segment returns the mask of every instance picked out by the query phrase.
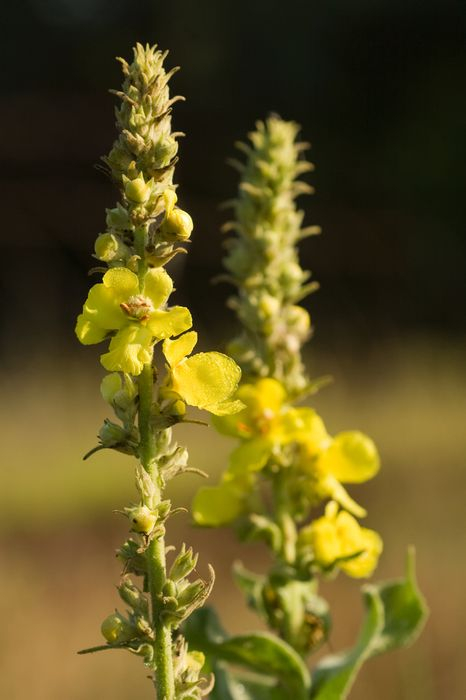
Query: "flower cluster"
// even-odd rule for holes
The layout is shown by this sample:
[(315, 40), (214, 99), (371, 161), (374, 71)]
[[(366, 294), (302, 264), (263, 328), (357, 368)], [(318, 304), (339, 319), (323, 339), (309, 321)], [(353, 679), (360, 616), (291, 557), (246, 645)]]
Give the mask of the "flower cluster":
[[(246, 406), (238, 414), (214, 418), (214, 424), (220, 433), (240, 439), (240, 444), (231, 453), (228, 466), (218, 486), (203, 487), (198, 491), (193, 504), (194, 518), (202, 525), (215, 526), (224, 525), (251, 511), (260, 477), (271, 478), (278, 470), (282, 472), (281, 488), (286, 494), (289, 510), (302, 521), (310, 515), (312, 508), (325, 500), (331, 499), (348, 513), (341, 511), (341, 515), (351, 517), (338, 520), (340, 530), (350, 523), (357, 523), (352, 516), (363, 517), (366, 511), (352, 499), (342, 484), (365, 482), (376, 475), (379, 469), (379, 457), (374, 444), (370, 438), (357, 431), (342, 432), (333, 437), (328, 434), (321, 418), (311, 407), (295, 407), (286, 401), (286, 393), (282, 385), (273, 378), (259, 379), (255, 384), (242, 384), (236, 395)], [(337, 551), (333, 561), (319, 557), (318, 548), (314, 548), (315, 562), (327, 571), (333, 563), (351, 574), (357, 568), (341, 566), (342, 555)], [(300, 545), (312, 543), (316, 538), (300, 538)], [(365, 568), (365, 575), (369, 575), (377, 562), (374, 557), (371, 568)], [(364, 548), (355, 547), (351, 553), (361, 555)]]
[(229, 301), (242, 325), (242, 332), (228, 345), (229, 352), (240, 364), (247, 378), (273, 377), (283, 384), (289, 395), (299, 394), (308, 387), (308, 379), (299, 352), (302, 343), (310, 336), (311, 328), (309, 314), (297, 303), (317, 287), (316, 283), (308, 282), (310, 274), (301, 268), (296, 247), (298, 242), (307, 236), (320, 233), (318, 226), (302, 227), (303, 212), (297, 209), (295, 199), (299, 194), (313, 191), (309, 185), (296, 179), (300, 174), (313, 170), (313, 165), (305, 160), (302, 155), (308, 144), (294, 141), (300, 126), (272, 116), (264, 123), (258, 121), (256, 130), (250, 134), (251, 145), (238, 142), (237, 147), (247, 155), (246, 163), (232, 162), (242, 174), (238, 195), (234, 203), (235, 220), (224, 225), (224, 231), (234, 230), (238, 235), (227, 240), (228, 254), (223, 262), (237, 291)]
[[(78, 339), (85, 345), (109, 343), (100, 360), (108, 373), (101, 382), (101, 395), (114, 411), (116, 420), (106, 419), (99, 433), (99, 445), (87, 454), (109, 447), (137, 457), (136, 480), (139, 500), (122, 510), (133, 534), (118, 552), (125, 567), (118, 594), (129, 609), (124, 613), (117, 611), (106, 618), (101, 626), (107, 648), (125, 648), (141, 657), (153, 673), (158, 697), (168, 700), (197, 700), (209, 690), (200, 677), (203, 655), (189, 650), (177, 630), (181, 622), (203, 604), (213, 584), (213, 570), (208, 580), (190, 578), (197, 560), (191, 549), (183, 546), (167, 569), (165, 535), (167, 521), (174, 510), (162, 494), (167, 480), (189, 469), (187, 450), (173, 442), (171, 427), (185, 419), (186, 405), (195, 406), (220, 416), (237, 412), (244, 407), (239, 399), (233, 399), (242, 371), (230, 357), (218, 352), (191, 353), (197, 341), (189, 308), (169, 303), (174, 284), (164, 266), (177, 254), (186, 250), (180, 245), (188, 240), (194, 227), (190, 215), (178, 207), (173, 177), (178, 135), (171, 130), (171, 107), (180, 97), (169, 98), (168, 81), (176, 69), (166, 72), (163, 65), (166, 54), (153, 47), (136, 45), (132, 64), (120, 59), (124, 75), (122, 90), (115, 92), (122, 104), (116, 111), (118, 138), (103, 163), (120, 192), (120, 202), (107, 211), (106, 230), (96, 238), (95, 255), (102, 265), (95, 270), (103, 273), (102, 280), (91, 288), (75, 327)], [(160, 343), (164, 360), (158, 368), (153, 349)], [(141, 576), (144, 584), (138, 589), (129, 575)]]
[[(361, 527), (357, 519), (365, 516), (367, 511), (350, 496), (344, 485), (366, 482), (379, 471), (379, 454), (371, 439), (359, 431), (346, 431), (330, 436), (320, 415), (312, 407), (295, 405), (296, 399), (313, 390), (299, 351), (311, 332), (308, 312), (297, 303), (316, 287), (308, 282), (309, 275), (300, 268), (297, 245), (304, 236), (319, 232), (317, 227), (302, 228), (303, 213), (296, 208), (295, 196), (312, 189), (295, 178), (313, 168), (300, 155), (307, 145), (295, 141), (299, 126), (272, 116), (265, 123), (259, 122), (250, 137), (251, 145), (239, 144), (246, 156), (246, 164), (236, 164), (243, 174), (235, 207), (236, 220), (225, 227), (237, 234), (227, 241), (228, 253), (224, 263), (238, 291), (230, 301), (242, 325), (241, 333), (228, 347), (241, 365), (245, 379), (235, 396), (245, 407), (237, 414), (214, 417), (216, 430), (238, 441), (218, 485), (200, 488), (193, 502), (194, 519), (203, 526), (219, 526), (232, 523), (242, 538), (263, 540), (273, 552), (274, 564), (267, 576), (258, 576), (240, 569), (236, 576), (251, 605), (272, 627), (301, 654), (307, 654), (324, 640), (330, 627), (326, 602), (317, 596), (317, 577), (341, 570), (353, 577), (371, 576), (382, 550), (382, 540), (374, 531)], [(326, 503), (324, 516), (316, 517), (314, 509)]]

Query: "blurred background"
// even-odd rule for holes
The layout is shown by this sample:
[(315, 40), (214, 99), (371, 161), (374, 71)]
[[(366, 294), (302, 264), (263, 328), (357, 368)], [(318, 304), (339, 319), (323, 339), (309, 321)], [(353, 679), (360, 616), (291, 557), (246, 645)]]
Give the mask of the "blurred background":
[[(120, 85), (120, 69), (113, 56), (130, 57), (134, 42), (156, 42), (171, 52), (166, 65), (182, 65), (171, 87), (188, 98), (174, 109), (174, 127), (185, 132), (176, 173), (181, 206), (192, 213), (197, 229), (184, 267), (174, 267), (178, 303), (189, 303), (205, 347), (220, 347), (231, 336), (233, 318), (223, 307), (230, 289), (209, 282), (220, 270), (223, 243), (218, 229), (227, 216), (218, 205), (235, 194), (236, 174), (224, 164), (235, 142), (271, 111), (300, 122), (317, 169), (310, 179), (318, 193), (300, 201), (308, 224), (320, 224), (325, 234), (302, 244), (302, 260), (322, 286), (307, 302), (317, 333), (307, 348), (311, 375), (332, 374), (335, 381), (314, 400), (332, 431), (355, 428), (368, 432), (379, 444), (384, 468), (376, 480), (352, 492), (369, 508), (368, 525), (383, 533), (386, 548), (376, 577), (396, 577), (403, 572), (406, 544), (417, 546), (419, 579), (432, 611), (429, 623), (415, 647), (368, 663), (351, 695), (355, 700), (459, 700), (466, 697), (464, 614), (466, 576), (464, 511), (466, 435), (464, 164), (466, 159), (465, 118), (466, 6), (458, 0), (340, 0), (314, 1), (234, 0), (25, 0), (2, 7), (0, 140), (3, 268), (0, 348), (2, 389), (3, 466), (0, 473), (0, 696), (14, 700), (153, 697), (139, 660), (118, 652), (78, 658), (75, 650), (99, 642), (99, 623), (117, 604), (118, 565), (112, 553), (127, 534), (124, 520), (111, 512), (135, 496), (130, 459), (103, 451), (84, 464), (80, 458), (93, 444), (106, 410), (99, 394), (99, 348), (82, 348), (74, 338), (74, 323), (88, 290), (94, 238), (104, 228), (104, 210), (117, 200), (111, 184), (93, 167), (114, 141), (113, 97), (106, 90)], [(262, 548), (237, 545), (229, 531), (193, 531), (186, 515), (171, 523), (170, 540), (192, 542), (201, 552), (201, 574), (211, 561), (219, 577), (212, 599), (230, 631), (259, 627), (230, 582), (230, 562), (239, 557), (258, 569), (267, 563)], [(362, 613), (357, 582), (341, 577), (323, 588), (335, 608), (334, 650), (353, 642)], [(231, 445), (208, 428), (178, 429), (179, 438), (190, 446), (192, 464), (218, 476)], [(189, 475), (171, 488), (177, 503), (188, 504), (198, 483)]]

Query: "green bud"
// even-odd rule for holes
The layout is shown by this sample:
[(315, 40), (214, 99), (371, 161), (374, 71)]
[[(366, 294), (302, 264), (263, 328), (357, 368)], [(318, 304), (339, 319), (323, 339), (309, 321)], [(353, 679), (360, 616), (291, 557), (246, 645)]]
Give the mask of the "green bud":
[(105, 419), (104, 423), (99, 432), (98, 436), (101, 443), (102, 447), (116, 449), (126, 454), (134, 454), (135, 450), (135, 446), (137, 438), (136, 433), (130, 434), (122, 427), (114, 423), (107, 419)]
[(181, 550), (175, 559), (171, 567), (169, 574), (169, 578), (176, 582), (184, 578), (190, 574), (196, 566), (198, 559), (198, 554), (194, 555), (191, 547), (187, 549), (185, 544), (183, 544)]
[(193, 222), (191, 216), (186, 212), (176, 207), (167, 217), (161, 226), (160, 231), (162, 235), (172, 240), (172, 238), (184, 241), (189, 239), (193, 230)]
[(141, 505), (135, 507), (125, 508), (125, 513), (132, 524), (132, 530), (135, 532), (148, 535), (152, 532), (157, 522), (157, 515), (146, 506)]
[(104, 233), (99, 235), (95, 242), (94, 248), (96, 257), (100, 260), (108, 263), (113, 262), (120, 262), (125, 260), (130, 254), (129, 248), (123, 243), (120, 237), (112, 233)]
[(263, 294), (260, 298), (258, 305), (261, 313), (265, 318), (269, 318), (275, 316), (280, 312), (281, 306), (280, 301), (276, 298), (268, 294)]
[(158, 520), (163, 521), (167, 518), (170, 512), (171, 508), (171, 502), (170, 500), (166, 500), (161, 502), (157, 505), (157, 512)]
[(145, 556), (141, 551), (140, 545), (137, 542), (130, 538), (117, 551), (117, 556), (124, 564), (125, 571), (144, 576), (147, 572), (147, 564)]
[(102, 634), (109, 644), (114, 644), (129, 642), (135, 635), (135, 629), (118, 611), (110, 615), (102, 622), (101, 629)]
[(106, 210), (106, 223), (109, 228), (113, 228), (119, 230), (127, 230), (132, 228), (132, 224), (130, 216), (127, 210), (119, 203), (118, 203), (116, 208)]
[(199, 579), (187, 585), (178, 595), (178, 603), (180, 607), (187, 607), (191, 606), (198, 601), (202, 600), (204, 598), (206, 589), (206, 584), (203, 580)]
[(165, 597), (176, 598), (177, 592), (177, 588), (175, 582), (169, 578), (165, 583), (163, 587), (163, 594)]
[(124, 189), (126, 198), (132, 203), (141, 204), (145, 203), (149, 198), (151, 194), (153, 181), (151, 179), (146, 183), (143, 176), (140, 176), (130, 181), (126, 176), (123, 176)]
[(143, 615), (148, 615), (149, 611), (149, 605), (146, 597), (139, 588), (132, 583), (130, 579), (125, 578), (121, 584), (118, 587), (119, 594), (123, 601), (129, 605), (133, 610), (136, 613)]

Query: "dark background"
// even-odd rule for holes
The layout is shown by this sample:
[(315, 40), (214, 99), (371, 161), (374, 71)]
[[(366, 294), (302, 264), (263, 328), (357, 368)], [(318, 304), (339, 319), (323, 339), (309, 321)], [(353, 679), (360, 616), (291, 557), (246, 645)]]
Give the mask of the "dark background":
[[(218, 205), (235, 194), (238, 178), (224, 162), (257, 120), (274, 111), (301, 124), (303, 138), (312, 142), (314, 196), (300, 199), (308, 224), (321, 224), (324, 235), (302, 243), (302, 265), (311, 269), (323, 288), (306, 301), (317, 332), (308, 348), (311, 375), (333, 374), (335, 383), (312, 399), (331, 433), (358, 428), (375, 438), (384, 465), (378, 478), (350, 491), (370, 512), (366, 525), (382, 533), (385, 548), (375, 579), (391, 578), (401, 574), (406, 544), (417, 546), (419, 579), (432, 613), (424, 633), (413, 648), (367, 664), (351, 696), (352, 700), (462, 700), (466, 697), (464, 613), (466, 582), (464, 496), (466, 485), (465, 236), (466, 3), (457, 0), (327, 0), (315, 1), (151, 0), (10, 0), (2, 5), (0, 120), (1, 281), (0, 342), (0, 423), (2, 430), (2, 467), (0, 471), (0, 697), (36, 700), (153, 697), (139, 660), (126, 655), (75, 656), (76, 650), (99, 642), (99, 622), (119, 603), (113, 587), (121, 573), (112, 552), (128, 534), (123, 519), (110, 513), (135, 497), (129, 458), (105, 450), (83, 464), (80, 456), (92, 447), (107, 410), (97, 391), (103, 371), (97, 360), (102, 347), (82, 348), (74, 337), (74, 323), (92, 281), (87, 277), (94, 241), (118, 195), (95, 166), (114, 140), (114, 99), (106, 90), (120, 86), (121, 74), (115, 55), (130, 59), (134, 42), (155, 42), (171, 51), (166, 66), (183, 66), (170, 85), (188, 99), (174, 108), (174, 129), (184, 131), (176, 173), (181, 206), (191, 213), (196, 225), (188, 256), (171, 269), (177, 281), (177, 303), (190, 304), (202, 344), (214, 350), (232, 336), (232, 316), (224, 308), (228, 285), (211, 286), (210, 279), (221, 271), (222, 239), (219, 229), (228, 215)], [(263, 549), (240, 546), (227, 529), (211, 532), (192, 529), (187, 515), (170, 520), (169, 543), (186, 541), (200, 551), (200, 574), (211, 561), (218, 574), (212, 598), (228, 630), (253, 630), (260, 624), (247, 610), (229, 575), (232, 560), (239, 557), (257, 571), (266, 565)], [(353, 644), (362, 616), (359, 583), (342, 576), (322, 589), (334, 612), (333, 650)], [(218, 478), (233, 444), (207, 428), (182, 426), (176, 437), (189, 446), (191, 464)], [(174, 501), (188, 506), (197, 482), (191, 475), (176, 483)]]
[[(188, 100), (175, 108), (174, 127), (188, 134), (182, 142), (176, 175), (182, 205), (191, 212), (197, 226), (180, 293), (192, 304), (198, 326), (219, 326), (227, 287), (210, 288), (209, 279), (219, 271), (221, 252), (219, 228), (226, 216), (217, 206), (235, 193), (237, 175), (224, 164), (235, 142), (271, 111), (301, 123), (303, 137), (313, 143), (315, 197), (301, 199), (309, 224), (320, 223), (325, 234), (303, 245), (303, 261), (324, 287), (308, 304), (318, 329), (317, 344), (332, 346), (342, 334), (356, 343), (380, 345), (387, 336), (403, 337), (406, 332), (434, 333), (453, 338), (465, 332), (465, 237), (463, 220), (466, 147), (465, 128), (466, 4), (451, 0), (423, 1), (329, 0), (325, 2), (222, 1), (30, 0), (3, 7), (1, 122), (0, 140), (4, 277), (1, 351), (16, 360), (25, 352), (16, 329), (26, 322), (39, 348), (58, 340), (67, 350), (77, 351), (71, 327), (88, 285), (85, 275), (96, 235), (104, 228), (104, 208), (117, 201), (112, 186), (93, 166), (108, 151), (114, 138), (113, 99), (106, 90), (120, 85), (120, 69), (113, 56), (131, 57), (131, 46), (138, 40), (171, 49), (167, 64), (183, 66), (171, 86)], [(16, 279), (21, 256), (21, 283)]]

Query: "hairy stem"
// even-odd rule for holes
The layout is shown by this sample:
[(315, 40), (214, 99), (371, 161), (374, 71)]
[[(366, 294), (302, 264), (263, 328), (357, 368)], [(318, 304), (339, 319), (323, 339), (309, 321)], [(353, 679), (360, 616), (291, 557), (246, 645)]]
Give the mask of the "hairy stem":
[[(164, 534), (152, 539), (146, 551), (146, 555), (149, 589), (151, 600), (153, 623), (155, 634), (155, 674), (154, 681), (158, 700), (174, 700), (174, 680), (171, 629), (169, 625), (164, 624), (161, 607), (164, 586), (166, 579), (165, 546)], [(156, 488), (156, 500), (161, 501), (161, 486), (156, 464), (156, 443), (155, 434), (151, 424), (151, 409), (153, 390), (153, 368), (149, 362), (144, 367), (139, 380), (139, 427), (141, 439), (140, 448), (140, 457), (142, 465), (151, 477)]]

